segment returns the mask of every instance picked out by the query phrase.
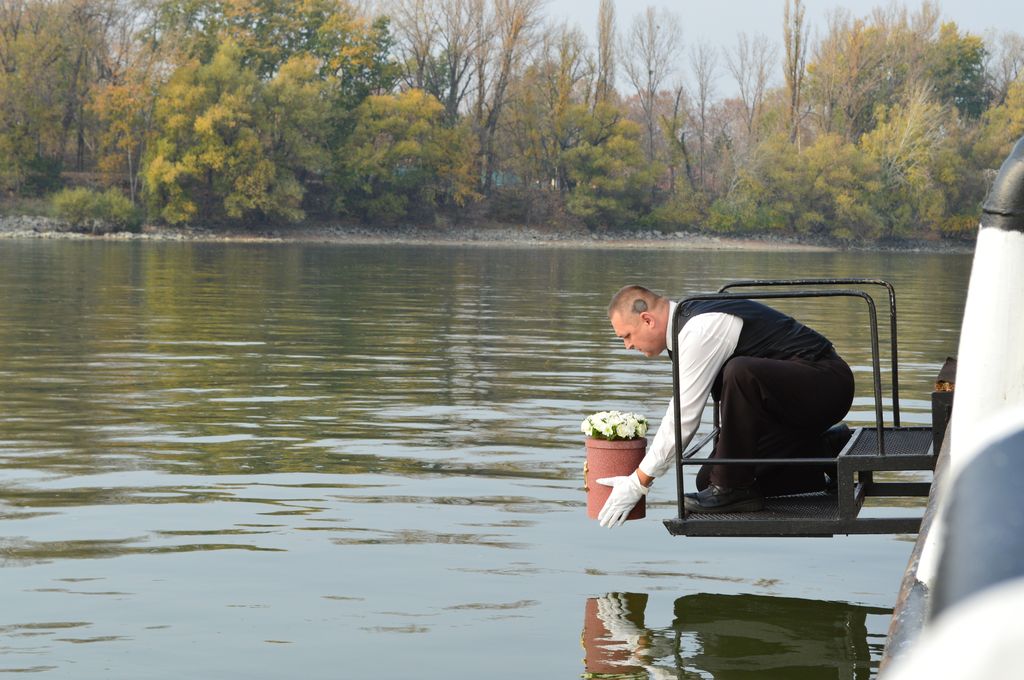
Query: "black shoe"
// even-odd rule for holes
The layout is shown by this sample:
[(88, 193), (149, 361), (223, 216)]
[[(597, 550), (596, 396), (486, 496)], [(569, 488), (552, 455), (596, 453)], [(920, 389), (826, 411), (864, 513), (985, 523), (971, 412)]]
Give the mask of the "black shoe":
[(722, 487), (712, 484), (703, 490), (696, 493), (684, 494), (684, 510), (693, 513), (715, 513), (750, 512), (762, 510), (764, 506), (763, 496), (754, 485), (742, 488), (732, 488)]
[(823, 447), (827, 456), (835, 457), (838, 456), (852, 436), (853, 432), (844, 422), (833, 426), (824, 432), (821, 437)]

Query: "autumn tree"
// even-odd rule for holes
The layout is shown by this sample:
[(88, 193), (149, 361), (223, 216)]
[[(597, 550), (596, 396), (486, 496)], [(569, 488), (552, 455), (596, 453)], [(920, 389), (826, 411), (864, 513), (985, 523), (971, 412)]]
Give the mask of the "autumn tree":
[(396, 36), (396, 46), (403, 72), (403, 79), (406, 85), (433, 94), (445, 107), (445, 121), (449, 124), (456, 122), (473, 84), (474, 68), (477, 64), (474, 57), (480, 47), (480, 41), (485, 39), (484, 17), (486, 9), (483, 0), (394, 0), (393, 17)]
[(623, 42), (621, 51), (626, 56), (623, 61), (623, 69), (637, 97), (642, 111), (645, 134), (645, 144), (648, 161), (654, 161), (656, 154), (656, 143), (659, 137), (657, 103), (658, 94), (675, 68), (675, 63), (682, 45), (680, 25), (676, 16), (666, 11), (649, 7), (635, 17)]
[(516, 152), (509, 155), (506, 165), (523, 183), (537, 183), (564, 193), (568, 186), (564, 154), (582, 140), (583, 113), (590, 109), (594, 77), (587, 51), (586, 40), (580, 30), (563, 26), (549, 27), (543, 34), (536, 56), (510, 89), (509, 106), (501, 138), (503, 144)]
[(940, 105), (933, 100), (930, 87), (922, 84), (909, 91), (905, 99), (896, 106), (878, 111), (878, 125), (862, 137), (860, 146), (879, 163), (881, 184), (884, 193), (886, 224), (885, 236), (904, 235), (923, 220), (935, 221), (944, 216), (946, 209), (943, 193), (938, 190), (933, 174), (935, 156), (944, 144), (946, 117)]
[(851, 240), (874, 239), (882, 229), (880, 216), (871, 199), (878, 192), (877, 167), (869, 156), (835, 134), (821, 135), (800, 154), (795, 154), (786, 134), (775, 134), (763, 141), (753, 162), (740, 169), (733, 191), (713, 204), (709, 221), (714, 229), (726, 231), (748, 231), (797, 235), (829, 236)]
[(241, 66), (253, 72), (261, 79), (269, 79), (285, 61), (298, 54), (314, 54), (326, 61), (337, 44), (335, 33), (357, 18), (348, 6), (331, 0), (307, 0), (303, 2), (289, 2), (285, 0), (165, 0), (160, 3), (158, 28), (164, 37), (177, 41), (186, 57), (204, 63), (211, 62), (222, 41), (229, 39), (235, 44)]
[(1009, 87), (1004, 101), (997, 106), (993, 107), (983, 115), (978, 140), (973, 149), (977, 165), (986, 170), (996, 171), (1010, 152), (1017, 140), (1024, 136), (1024, 79), (1018, 78)]
[(213, 222), (276, 219), (292, 221), (302, 218), (303, 189), (287, 156), (299, 163), (316, 159), (316, 154), (296, 148), (294, 132), (320, 120), (296, 120), (315, 105), (318, 89), (304, 86), (315, 78), (312, 61), (298, 57), (284, 64), (269, 88), (254, 71), (243, 66), (242, 50), (229, 40), (218, 49), (208, 64), (195, 63), (178, 69), (162, 92), (155, 111), (157, 135), (150, 147), (144, 171), (150, 214), (172, 224), (200, 220)]
[(147, 139), (152, 127), (152, 115), (167, 53), (154, 41), (144, 39), (151, 17), (137, 6), (125, 7), (111, 24), (106, 52), (100, 63), (101, 75), (93, 89), (88, 105), (88, 111), (98, 124), (94, 142), (97, 169), (112, 178), (112, 183), (127, 185), (130, 199), (134, 202), (140, 192), (141, 164)]
[(65, 3), (54, 3), (41, 0), (18, 0), (0, 4), (0, 158), (2, 183), (15, 191), (27, 190), (35, 192), (54, 188), (66, 160), (73, 169), (85, 168), (90, 130), (86, 109), (106, 47), (106, 33), (116, 7), (114, 0), (77, 0)]
[[(390, 56), (392, 42), (387, 19), (361, 16), (350, 5), (329, 0), (294, 3), (271, 0), (166, 0), (158, 17), (157, 32), (165, 40), (172, 36), (180, 43), (183, 62), (161, 93), (156, 109), (158, 133), (148, 153), (145, 172), (150, 206), (165, 221), (178, 222), (194, 219), (231, 220), (302, 219), (309, 188), (343, 190), (341, 151), (355, 126), (354, 111), (365, 98), (391, 91), (399, 73)], [(314, 205), (318, 211), (330, 211), (333, 201), (325, 197)]]
[(739, 98), (744, 110), (744, 122), (746, 133), (749, 139), (755, 139), (755, 128), (761, 112), (770, 79), (770, 75), (776, 56), (776, 49), (762, 33), (752, 38), (742, 31), (738, 36), (735, 47), (726, 53), (727, 66), (737, 85)]
[(940, 102), (952, 104), (963, 117), (976, 119), (987, 109), (992, 94), (985, 70), (986, 50), (980, 37), (969, 34), (961, 34), (956, 24), (951, 22), (942, 24), (937, 40), (928, 47), (926, 76), (934, 91), (935, 98)]
[(58, 106), (60, 88), (57, 80), (49, 76), (47, 64), (57, 59), (60, 48), (59, 33), (50, 27), (55, 20), (52, 10), (41, 3), (5, 2), (0, 5), (0, 103), (0, 179), (4, 188), (21, 193), (35, 166), (48, 159), (58, 164), (56, 131), (59, 126)]
[(438, 206), (449, 202), (460, 206), (473, 196), (475, 178), (472, 171), (474, 150), (470, 132), (464, 127), (448, 128), (442, 125), (444, 109), (434, 96), (419, 90), (408, 90), (398, 95), (371, 96), (362, 103), (356, 113), (356, 126), (343, 151), (345, 175), (347, 179), (346, 209), (365, 220), (391, 223), (407, 217), (419, 220), (431, 218)]
[(436, 34), (438, 29), (434, 8), (434, 3), (429, 0), (395, 0), (390, 7), (392, 23), (396, 38), (395, 46), (401, 72), (401, 79), (407, 87), (426, 90), (430, 81), (434, 79)]
[(986, 37), (986, 71), (993, 102), (997, 105), (1002, 104), (1006, 99), (1010, 86), (1024, 74), (1024, 35), (1011, 31), (1004, 31), (998, 34), (992, 33)]
[(710, 146), (710, 117), (714, 99), (715, 84), (717, 77), (717, 51), (707, 43), (699, 43), (691, 47), (689, 61), (693, 77), (693, 86), (690, 97), (696, 122), (697, 143), (698, 147), (697, 172), (699, 186), (702, 192), (707, 190), (706, 173), (708, 162), (708, 150)]
[(788, 103), (788, 121), (790, 142), (798, 142), (802, 98), (806, 64), (807, 42), (807, 29), (804, 23), (805, 8), (801, 0), (786, 0), (784, 7), (784, 72)]
[(661, 170), (656, 165), (648, 162), (644, 151), (643, 130), (634, 122), (619, 118), (607, 105), (599, 105), (585, 121), (581, 143), (566, 153), (566, 162), (572, 187), (567, 198), (567, 209), (593, 229), (634, 225), (651, 209), (649, 188)]
[(878, 98), (877, 94), (884, 77), (883, 73), (885, 58), (884, 42), (879, 31), (868, 26), (863, 19), (853, 19), (847, 11), (839, 10), (830, 15), (827, 35), (816, 45), (813, 58), (808, 66), (808, 94), (812, 99), (823, 132), (839, 132), (847, 141), (854, 141), (871, 126), (871, 116)]
[(305, 0), (301, 2), (286, 0), (161, 0), (154, 30), (158, 39), (177, 43), (185, 61), (210, 62), (223, 42), (228, 40), (235, 44), (241, 66), (265, 81), (271, 79), (286, 61), (296, 56), (309, 55), (317, 61), (319, 76), (325, 79), (332, 78), (339, 94), (354, 107), (365, 96), (390, 91), (398, 77), (398, 69), (389, 56), (394, 44), (386, 17), (370, 17), (359, 14), (351, 4), (337, 0)]
[(473, 56), (487, 36), (482, 24), (485, 13), (484, 0), (442, 0), (438, 23), (442, 69), (432, 82), (434, 92), (445, 108), (446, 121), (453, 123), (466, 102), (472, 83)]
[(490, 31), (482, 35), (476, 51), (475, 66), (477, 79), (473, 112), (473, 125), (478, 134), (480, 159), (479, 166), (481, 188), (484, 193), (490, 192), (499, 162), (499, 153), (495, 144), (499, 127), (507, 102), (508, 90), (523, 67), (525, 56), (534, 45), (542, 0), (495, 0), (492, 16), (479, 18), (481, 23), (489, 21), (491, 25)]
[(615, 72), (617, 64), (615, 51), (616, 35), (615, 9), (612, 0), (601, 0), (599, 6), (597, 33), (597, 43), (595, 97), (595, 103), (605, 103), (610, 101), (615, 91)]
[[(939, 7), (933, 2), (923, 2), (916, 13), (894, 5), (875, 9), (868, 18), (853, 18), (848, 11), (840, 10), (830, 14), (827, 33), (816, 45), (808, 65), (807, 94), (824, 131), (839, 131), (848, 140), (855, 141), (874, 127), (877, 107), (889, 107), (903, 98), (907, 90), (925, 82), (932, 86), (935, 98), (944, 103), (956, 103), (961, 110), (979, 91), (975, 84), (983, 82), (983, 53), (975, 50), (975, 41), (969, 36), (961, 36), (953, 24), (941, 29)], [(955, 93), (957, 87), (967, 88)]]

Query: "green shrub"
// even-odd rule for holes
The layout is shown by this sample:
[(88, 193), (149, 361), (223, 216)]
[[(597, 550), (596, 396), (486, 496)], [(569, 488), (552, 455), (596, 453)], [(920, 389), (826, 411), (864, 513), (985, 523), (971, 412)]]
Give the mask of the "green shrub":
[(64, 189), (53, 196), (52, 203), (55, 215), (73, 226), (83, 226), (92, 216), (92, 209), (94, 192), (84, 188)]
[(110, 188), (103, 192), (98, 192), (85, 188), (64, 189), (54, 195), (52, 201), (54, 212), (57, 217), (69, 223), (74, 229), (100, 233), (123, 231), (139, 232), (142, 222), (142, 216), (139, 210), (131, 201), (115, 188)]
[(142, 215), (140, 211), (123, 193), (116, 189), (110, 188), (104, 192), (97, 195), (95, 204), (96, 210), (96, 218), (106, 222), (113, 226), (115, 231), (122, 231), (139, 232), (142, 222)]
[(708, 211), (704, 196), (682, 186), (669, 196), (660, 199), (650, 212), (639, 220), (639, 225), (644, 228), (658, 230), (664, 232), (691, 231), (701, 228), (706, 222), (706, 215)]

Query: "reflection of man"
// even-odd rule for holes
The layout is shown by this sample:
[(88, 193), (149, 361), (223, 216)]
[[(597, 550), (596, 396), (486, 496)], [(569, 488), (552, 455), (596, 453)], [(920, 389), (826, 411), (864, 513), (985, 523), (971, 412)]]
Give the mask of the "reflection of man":
[(636, 657), (636, 653), (641, 644), (641, 637), (644, 633), (644, 612), (648, 598), (647, 594), (627, 593), (609, 593), (603, 596), (587, 599), (582, 640), (585, 651), (584, 663), (588, 677), (621, 676), (642, 672), (641, 663)]
[[(602, 526), (618, 526), (654, 480), (672, 466), (675, 454), (674, 429), (678, 410), (684, 449), (694, 435), (709, 394), (720, 401), (721, 428), (712, 458), (780, 458), (821, 456), (821, 434), (844, 417), (852, 402), (854, 387), (853, 373), (825, 337), (781, 312), (751, 300), (691, 300), (682, 312), (678, 337), (680, 396), (678, 409), (671, 403), (646, 456), (633, 474), (605, 481), (613, 490), (598, 516)], [(697, 493), (685, 495), (685, 509), (691, 512), (740, 512), (761, 510), (764, 496), (822, 490), (826, 484), (820, 466), (705, 465), (697, 476)], [(607, 311), (613, 328), (626, 347), (655, 358), (671, 346), (671, 319), (677, 303), (640, 286), (625, 286), (614, 295)]]
[(664, 656), (673, 657), (672, 639), (662, 636), (656, 637), (644, 626), (644, 616), (648, 595), (635, 593), (609, 593), (603, 596), (587, 600), (582, 641), (585, 651), (584, 663), (586, 671), (585, 677), (651, 678), (658, 680), (677, 677), (676, 673), (653, 665), (651, 660)]
[(587, 601), (583, 639), (587, 677), (601, 676), (660, 678), (695, 677), (781, 679), (800, 677), (870, 678), (871, 674), (871, 649), (868, 643), (867, 615), (878, 615), (881, 626), (892, 613), (888, 609), (865, 607), (848, 603), (753, 595), (692, 594), (675, 599), (672, 627), (644, 627), (647, 594), (611, 593)]

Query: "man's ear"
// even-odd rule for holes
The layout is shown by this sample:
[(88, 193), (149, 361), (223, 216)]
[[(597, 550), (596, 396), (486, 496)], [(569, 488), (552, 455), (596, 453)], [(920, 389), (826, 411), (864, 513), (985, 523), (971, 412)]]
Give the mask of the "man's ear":
[(650, 311), (640, 312), (639, 316), (644, 324), (652, 327), (656, 324), (653, 315)]

